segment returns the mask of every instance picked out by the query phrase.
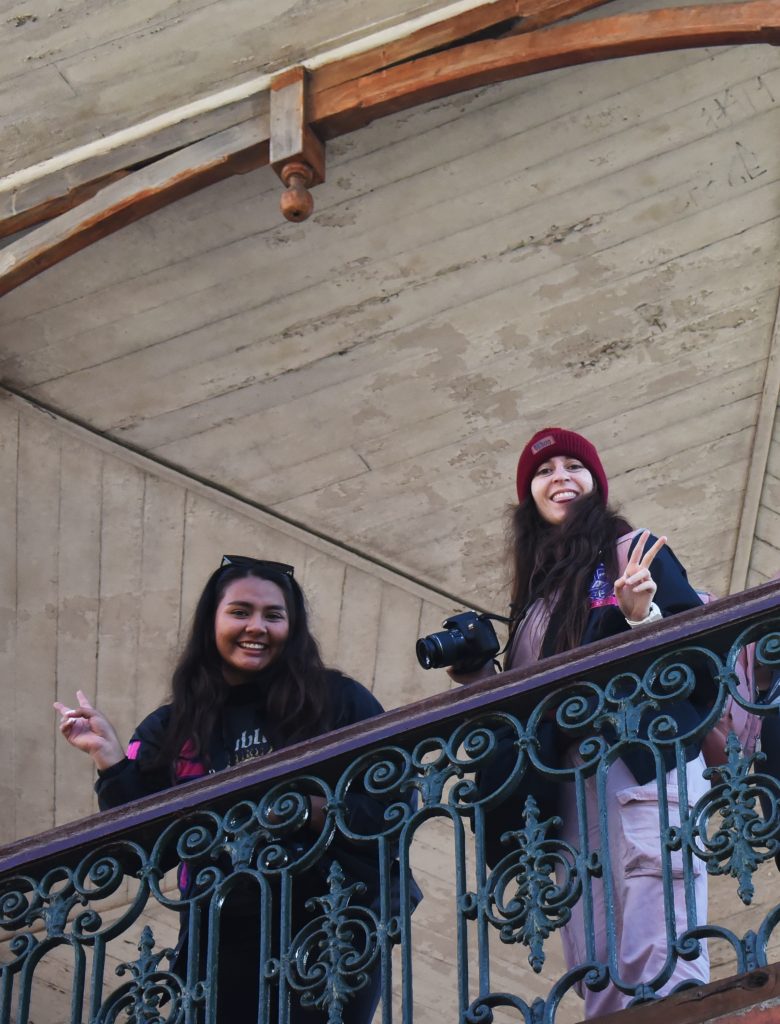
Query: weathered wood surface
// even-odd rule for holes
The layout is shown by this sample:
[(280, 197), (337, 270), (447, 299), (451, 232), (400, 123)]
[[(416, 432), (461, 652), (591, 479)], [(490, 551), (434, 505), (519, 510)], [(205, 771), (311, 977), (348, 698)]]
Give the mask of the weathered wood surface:
[[(298, 128), (303, 144), (292, 147), (309, 166), (301, 166), (296, 192), (288, 191), (282, 199), (283, 216), (292, 221), (306, 220), (314, 204), (306, 188), (323, 180), (324, 155), (320, 140), (338, 137), (385, 115), (459, 92), (510, 79), (609, 58), (731, 43), (776, 43), (780, 38), (780, 12), (773, 0), (743, 0), (737, 3), (619, 14), (589, 22), (547, 28), (541, 32), (513, 33), (486, 41), (471, 41), (388, 67), (324, 91), (318, 88), (316, 76), (312, 76), (310, 102), (303, 91), (291, 100), (301, 116)], [(257, 133), (254, 121), (227, 131), (232, 141), (226, 146), (218, 138), (202, 140), (163, 162), (152, 188), (145, 185), (146, 173), (132, 174), (121, 187), (109, 187), (94, 198), (8, 248), (0, 265), (0, 295), (112, 231), (217, 180), (268, 162), (266, 135)], [(282, 154), (290, 150), (289, 128), (272, 102), (271, 160), (286, 184)], [(573, 2), (547, 5), (549, 11), (575, 12), (599, 4)], [(46, 202), (45, 210), (67, 201), (62, 195)], [(232, 137), (245, 140), (246, 149), (235, 149)], [(34, 209), (22, 215), (22, 222), (33, 222)], [(282, 73), (286, 82), (295, 69)], [(275, 97), (279, 101), (286, 94), (283, 88)], [(72, 197), (86, 189), (73, 189)]]
[(519, 34), (484, 42), (474, 42), (402, 64), (319, 93), (315, 77), (311, 109), (314, 125), (326, 139), (362, 126), (379, 117), (458, 92), (517, 77), (606, 59), (684, 48), (755, 42), (776, 43), (780, 37), (780, 14), (773, 0), (751, 0), (742, 3), (720, 4), (608, 16), (591, 22), (550, 27), (540, 34)]
[[(94, 142), (0, 179), (0, 237), (81, 202), (95, 187), (100, 175), (125, 172), (135, 164), (202, 139), (216, 131), (268, 114), (269, 89), (278, 77), (264, 74), (244, 84), (184, 105), (114, 133), (101, 146)], [(371, 45), (377, 34), (364, 37), (353, 56), (344, 56), (342, 48), (306, 61), (319, 68), (318, 85), (323, 89), (415, 55), (441, 47), (495, 25), (505, 31), (507, 25), (533, 28), (610, 0), (495, 0), (462, 9), (462, 5), (431, 12), (427, 18), (408, 21), (390, 34), (380, 31), (382, 45)]]
[(0, 238), (59, 215), (84, 201), (100, 189), (155, 160), (240, 125), (267, 118), (269, 105), (267, 92), (235, 100), (225, 99), (217, 108), (193, 112), (188, 115), (167, 113), (149, 122), (131, 126), (113, 135), (102, 144), (94, 142), (0, 179)]
[[(503, 520), (520, 443), (550, 419), (578, 426), (601, 447), (615, 496), (632, 519), (668, 533), (695, 580), (723, 592), (728, 588), (777, 310), (780, 61), (775, 49), (756, 47), (651, 56), (541, 76), (430, 105), (330, 144), (329, 174), (311, 224), (287, 227), (277, 220), (278, 182), (267, 168), (224, 183), (151, 217), (22, 287), (0, 304), (3, 377), (9, 384), (108, 433), (449, 591), (500, 609), (504, 602)], [(764, 551), (749, 572), (776, 573), (780, 557)], [(765, 537), (773, 503), (767, 497), (756, 527)]]
[(329, 88), (424, 54), (451, 47), (455, 42), (489, 34), (495, 38), (512, 34), (530, 32), (595, 8), (614, 3), (614, 0), (494, 0), (489, 3), (483, 3), (407, 34), (403, 37), (343, 59), (326, 63), (316, 68), (317, 91), (324, 91)]
[[(776, 314), (773, 332), (769, 345), (769, 355), (762, 394), (756, 422), (754, 439), (744, 495), (731, 575), (730, 588), (731, 592), (743, 588), (748, 582), (753, 544), (756, 536), (759, 517), (762, 513), (762, 501), (768, 480), (768, 461), (773, 449), (773, 432), (780, 395), (780, 317)], [(766, 573), (751, 577), (751, 582), (759, 582), (768, 577)]]
[[(21, 169), (0, 179), (0, 237), (70, 208), (106, 182), (106, 176), (125, 173), (143, 160), (151, 159), (268, 112), (268, 91), (276, 77), (266, 74), (194, 101), (185, 92), (187, 102), (150, 119), (124, 126), (101, 143), (95, 140)], [(442, 9), (434, 7), (421, 17), (412, 17), (390, 29), (365, 35), (352, 46), (341, 47), (308, 57), (306, 66), (318, 69), (318, 89), (323, 90), (393, 64), (487, 32), (500, 36), (513, 31), (526, 32), (616, 0), (468, 0)], [(17, 17), (17, 28), (37, 19)]]
[[(40, 153), (13, 174), (13, 162), (3, 169), (8, 177), (0, 180), (0, 238), (55, 215), (81, 202), (113, 177), (123, 175), (144, 160), (148, 160), (267, 113), (269, 77), (266, 73), (195, 101), (183, 75), (178, 82), (180, 105), (129, 127), (125, 122), (101, 147), (93, 140), (81, 146), (91, 151), (81, 155), (74, 130), (69, 152), (43, 159)], [(348, 46), (327, 50), (329, 15), (325, 5), (319, 3), (315, 18), (307, 18), (308, 26), (318, 25), (322, 35), (310, 41), (306, 63), (323, 68), (321, 89), (409, 57), (484, 31), (486, 26), (528, 31), (611, 0), (493, 0), (487, 3), (468, 2), (455, 4), (429, 3), (398, 9), (374, 22), (365, 4), (360, 11), (369, 18), (354, 31), (354, 45)], [(39, 22), (38, 15), (16, 15), (7, 24), (25, 31), (12, 50), (26, 61), (36, 61), (34, 38), (42, 34), (30, 28)], [(260, 59), (257, 66), (271, 71), (293, 53), (301, 61), (304, 51), (291, 49), (288, 40), (277, 55), (273, 53), (280, 40), (265, 32), (265, 60)], [(194, 40), (218, 66), (222, 53), (216, 56), (207, 25), (189, 25)], [(25, 116), (17, 103), (8, 113), (9, 122)], [(136, 75), (131, 103), (138, 103), (139, 91)], [(68, 81), (58, 66), (57, 88)], [(201, 74), (208, 78), (203, 59), (197, 63)], [(137, 108), (136, 118), (149, 111), (142, 105)], [(58, 29), (49, 24), (47, 29), (55, 39)], [(77, 106), (72, 115), (77, 121), (81, 113)]]
[(32, 11), (6, 9), (0, 40), (0, 114), (9, 120), (3, 138), (4, 173), (23, 167), (206, 94), (325, 51), (414, 16), (446, 8), (445, 0), (414, 0), (401, 6), (394, 0), (367, 0), (363, 3), (345, 5), (337, 0), (320, 0), (303, 14), (291, 0), (270, 5), (238, 0), (181, 0), (145, 0), (120, 10), (102, 0), (79, 0), (66, 6), (45, 0)]
[(732, 976), (722, 976), (705, 987), (692, 989), (671, 997), (661, 1006), (638, 1006), (617, 1014), (599, 1018), (609, 1024), (653, 1024), (661, 1014), (668, 1024), (775, 1024), (780, 1017), (780, 966), (775, 962), (767, 966)]
[(268, 163), (268, 120), (259, 118), (200, 141), (139, 171), (121, 176), (92, 197), (0, 251), (0, 295), (93, 242), (157, 210), (173, 201), (237, 173), (243, 173)]

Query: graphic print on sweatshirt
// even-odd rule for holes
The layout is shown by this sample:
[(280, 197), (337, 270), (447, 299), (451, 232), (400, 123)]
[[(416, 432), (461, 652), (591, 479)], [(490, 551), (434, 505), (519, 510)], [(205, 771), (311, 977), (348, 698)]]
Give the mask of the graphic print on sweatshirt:
[(614, 591), (614, 587), (607, 574), (604, 563), (599, 563), (596, 568), (594, 575), (589, 588), (589, 601), (591, 609), (609, 606), (617, 606), (618, 603)]
[(229, 764), (234, 765), (255, 757), (270, 753), (273, 749), (272, 745), (259, 726), (252, 729), (244, 729), (235, 739), (229, 754)]
[(252, 695), (251, 691), (241, 691), (237, 693), (231, 693), (222, 713), (221, 730), (221, 744), (228, 767), (268, 753), (275, 749), (266, 734), (265, 723), (265, 701), (256, 699), (250, 703), (247, 698)]

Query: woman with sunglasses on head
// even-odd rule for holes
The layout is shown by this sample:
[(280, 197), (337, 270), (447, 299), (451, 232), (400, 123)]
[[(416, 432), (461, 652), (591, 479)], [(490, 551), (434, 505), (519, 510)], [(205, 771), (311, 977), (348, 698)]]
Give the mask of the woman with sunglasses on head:
[[(596, 448), (580, 434), (559, 428), (547, 428), (533, 435), (522, 451), (517, 468), (517, 505), (513, 513), (511, 558), (513, 573), (509, 633), (504, 670), (526, 668), (543, 659), (702, 604), (664, 537), (655, 538), (647, 531), (636, 531), (608, 505), (608, 481)], [(624, 747), (607, 776), (607, 807), (613, 905), (611, 910), (619, 978), (627, 987), (655, 981), (670, 962), (665, 922), (656, 762), (648, 747), (640, 743)], [(499, 838), (508, 830), (522, 828), (522, 811), (529, 794), (537, 802), (541, 822), (559, 814), (563, 818), (562, 836), (576, 848), (580, 847), (574, 786), (557, 786), (559, 776), (545, 775), (529, 766), (518, 790), (486, 817), (486, 857), (491, 867), (511, 851)], [(674, 720), (680, 737), (694, 731), (705, 715), (713, 697), (713, 681), (706, 670), (697, 673), (696, 684), (690, 697), (645, 713), (637, 738), (646, 739), (654, 713)], [(540, 723), (536, 736), (540, 761), (554, 770), (575, 768), (583, 762), (573, 735), (563, 735), (550, 715)], [(706, 983), (710, 975), (706, 943), (695, 960), (678, 960), (655, 993), (666, 994), (681, 983)], [(561, 934), (568, 968), (589, 962), (581, 898)], [(610, 983), (599, 992), (578, 984), (589, 1018), (625, 1008), (633, 998)], [(493, 792), (509, 776), (518, 754), (511, 740), (502, 740), (493, 763), (479, 782), (484, 793)], [(596, 961), (606, 964), (609, 959), (604, 888), (601, 879), (593, 879), (593, 920)], [(699, 743), (686, 746), (688, 803), (692, 806), (708, 789)], [(595, 776), (586, 779), (589, 845), (592, 852), (601, 847)], [(683, 877), (677, 852), (672, 861), (677, 935), (688, 928)], [(673, 749), (660, 748), (672, 818), (678, 782)], [(698, 924), (706, 923), (707, 876), (698, 860), (693, 867)], [(489, 663), (481, 672), (459, 675), (456, 666), (449, 672), (457, 682), (468, 684), (495, 670)]]
[[(140, 722), (125, 752), (110, 721), (79, 692), (77, 709), (55, 702), (63, 735), (74, 746), (90, 754), (98, 769), (97, 793), (101, 810), (113, 807), (286, 746), (380, 714), (384, 709), (366, 687), (337, 671), (325, 668), (308, 625), (305, 599), (291, 566), (238, 556), (224, 556), (222, 565), (210, 576), (196, 606), (190, 633), (172, 677), (171, 699)], [(259, 946), (257, 901), (245, 898), (226, 903), (220, 934), (218, 1024), (248, 1024), (257, 1020)], [(305, 907), (306, 900), (327, 894), (327, 873), (335, 858), (344, 870), (347, 884), (360, 880), (368, 888), (361, 900), (367, 906), (378, 900), (378, 864), (376, 854), (335, 839), (326, 856), (294, 878), (292, 901), (292, 936), (318, 913)], [(347, 818), (354, 833), (369, 835), (383, 831), (383, 804), (358, 793), (348, 797)], [(379, 999), (379, 971), (375, 971), (344, 1007), (343, 1024), (369, 1024)], [(324, 798), (311, 795), (308, 826), (310, 846), (325, 823)], [(290, 1005), (290, 1024), (325, 1022), (327, 1013), (304, 1009), (295, 998)], [(176, 966), (185, 964), (186, 935), (182, 935)], [(184, 897), (191, 895), (191, 880), (183, 883)], [(203, 953), (205, 957), (206, 927), (202, 927)]]

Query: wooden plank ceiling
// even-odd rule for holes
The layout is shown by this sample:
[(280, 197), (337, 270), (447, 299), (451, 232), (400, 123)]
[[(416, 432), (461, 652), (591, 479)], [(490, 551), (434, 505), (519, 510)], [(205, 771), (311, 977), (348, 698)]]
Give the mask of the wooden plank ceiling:
[[(245, 174), (269, 162), (289, 189), (282, 198), (284, 217), (295, 222), (308, 218), (314, 203), (305, 187), (322, 183), (326, 174), (323, 142), (350, 133), (380, 117), (497, 82), (613, 58), (715, 45), (777, 44), (780, 39), (780, 8), (775, 0), (758, 0), (616, 14), (616, 0), (466, 0), (467, 8), (445, 9), (435, 21), (417, 19), (400, 27), (406, 32), (390, 41), (386, 32), (367, 35), (345, 55), (343, 46), (276, 74), (263, 74), (235, 88), (218, 92), (43, 162), (0, 179), (0, 238), (48, 220), (52, 222), (7, 246), (0, 259), (0, 296), (101, 238), (181, 198), (236, 174)], [(608, 15), (589, 22), (580, 16), (609, 3)], [(139, 148), (149, 159), (138, 164)]]
[(287, 0), (259, 4), (240, 0), (148, 0), (119, 6), (100, 0), (74, 0), (66, 5), (56, 0), (40, 0), (33, 7), (5, 4), (0, 35), (0, 113), (7, 127), (3, 132), (3, 174), (15, 171), (220, 89), (240, 85), (261, 72), (269, 72), (418, 16), (449, 6), (451, 0), (366, 0), (356, 5), (336, 0), (317, 0), (316, 9)]
[[(286, 224), (278, 215), (278, 181), (267, 168), (210, 187), (96, 244), (20, 287), (0, 302), (0, 373), (7, 387), (237, 495), (467, 601), (501, 608), (505, 600), (502, 541), (518, 448), (531, 431), (552, 421), (582, 430), (600, 447), (616, 497), (632, 520), (667, 533), (697, 581), (721, 592), (780, 570), (780, 526), (774, 500), (780, 490), (780, 450), (773, 438), (778, 376), (772, 356), (777, 312), (780, 193), (780, 53), (770, 46), (742, 46), (652, 55), (570, 69), (483, 88), (395, 115), (328, 144), (328, 180), (316, 190), (316, 214), (305, 225)], [(626, 1), (609, 7), (628, 12), (658, 5)]]

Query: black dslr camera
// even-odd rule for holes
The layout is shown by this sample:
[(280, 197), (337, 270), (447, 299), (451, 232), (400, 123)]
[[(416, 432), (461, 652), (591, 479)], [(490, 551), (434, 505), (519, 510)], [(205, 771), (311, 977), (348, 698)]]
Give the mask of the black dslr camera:
[(450, 617), (443, 622), (443, 630), (418, 639), (416, 646), (416, 652), (419, 663), (425, 669), (453, 666), (460, 672), (466, 673), (475, 671), (497, 655), (500, 649), (500, 643), (490, 620), (491, 616), (471, 610)]

